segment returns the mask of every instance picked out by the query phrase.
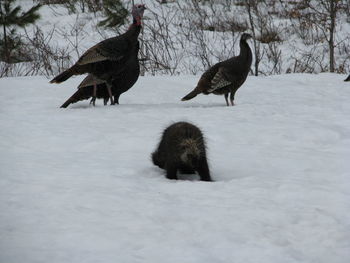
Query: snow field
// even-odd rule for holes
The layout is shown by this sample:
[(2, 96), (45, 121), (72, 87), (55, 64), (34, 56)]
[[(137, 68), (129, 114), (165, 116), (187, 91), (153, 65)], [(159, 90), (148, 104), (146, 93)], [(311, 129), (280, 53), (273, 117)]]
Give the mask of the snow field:
[[(58, 108), (73, 92), (83, 77), (74, 78), (59, 85), (50, 85), (45, 77), (0, 78), (0, 168), (0, 263), (31, 262), (163, 262), (170, 263), (225, 262), (327, 262), (346, 263), (350, 257), (350, 200), (349, 179), (350, 127), (349, 84), (342, 81), (346, 76), (333, 74), (295, 74), (266, 77), (249, 77), (236, 94), (236, 107), (226, 107), (224, 96), (200, 95), (186, 103), (179, 100), (196, 85), (199, 76), (159, 77), (141, 77), (134, 87), (120, 98), (120, 105), (105, 107), (100, 99), (94, 109), (86, 100), (65, 109)], [(182, 120), (193, 122), (201, 128), (207, 140), (209, 164), (214, 183), (199, 182), (195, 179), (172, 181), (164, 178), (164, 172), (151, 164), (150, 155), (157, 145), (163, 129), (173, 122)]]

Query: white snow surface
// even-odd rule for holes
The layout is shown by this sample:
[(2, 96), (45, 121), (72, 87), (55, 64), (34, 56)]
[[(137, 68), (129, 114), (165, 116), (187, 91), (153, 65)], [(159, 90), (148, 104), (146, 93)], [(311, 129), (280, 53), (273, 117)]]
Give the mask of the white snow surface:
[[(223, 96), (199, 95), (188, 103), (179, 100), (196, 85), (199, 76), (157, 77), (141, 77), (133, 88), (121, 96), (120, 105), (104, 107), (101, 99), (94, 108), (86, 100), (64, 109), (58, 108), (75, 90), (83, 76), (70, 79), (61, 85), (50, 85), (45, 77), (0, 78), (0, 263), (89, 262), (210, 263), (282, 263), (348, 263), (350, 258), (350, 102), (350, 84), (343, 82), (345, 75), (327, 74), (312, 75), (295, 74), (265, 77), (249, 77), (236, 95), (236, 107), (226, 107)], [(150, 154), (156, 147), (163, 129), (173, 122), (184, 120), (192, 122), (201, 128), (207, 140), (209, 166), (214, 182), (202, 182), (194, 178), (174, 181), (166, 179), (163, 171), (151, 163)]]

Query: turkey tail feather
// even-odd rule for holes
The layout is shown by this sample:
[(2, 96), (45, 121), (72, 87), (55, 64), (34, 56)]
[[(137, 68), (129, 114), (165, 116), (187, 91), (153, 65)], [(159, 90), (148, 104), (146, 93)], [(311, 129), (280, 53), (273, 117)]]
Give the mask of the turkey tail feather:
[(69, 69), (65, 71), (60, 74), (50, 81), (50, 83), (59, 83), (63, 82), (69, 78), (73, 75), (73, 71), (70, 69)]
[(198, 93), (196, 89), (195, 89), (180, 100), (185, 101), (186, 101), (191, 99), (198, 95)]
[(71, 104), (75, 103), (82, 100), (86, 100), (90, 98), (91, 98), (92, 92), (92, 86), (90, 86), (88, 87), (82, 88), (77, 90), (67, 101), (62, 104), (60, 108), (66, 108)]
[(81, 90), (77, 90), (64, 104), (62, 104), (60, 108), (67, 108), (70, 104), (78, 101), (80, 96)]

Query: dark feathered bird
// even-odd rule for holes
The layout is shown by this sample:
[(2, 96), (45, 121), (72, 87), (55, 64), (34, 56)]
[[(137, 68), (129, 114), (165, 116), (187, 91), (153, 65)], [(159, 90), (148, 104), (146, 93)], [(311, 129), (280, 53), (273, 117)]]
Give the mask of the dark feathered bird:
[(251, 38), (250, 34), (245, 33), (241, 35), (240, 44), (240, 54), (227, 60), (220, 62), (216, 64), (207, 70), (201, 77), (198, 83), (196, 88), (186, 96), (182, 98), (182, 101), (190, 100), (199, 94), (202, 93), (207, 95), (212, 93), (218, 95), (224, 94), (227, 106), (229, 106), (228, 97), (230, 92), (230, 100), (232, 107), (234, 104), (234, 97), (236, 92), (241, 86), (245, 81), (250, 70), (252, 62), (252, 53), (250, 48), (246, 41)]
[[(130, 89), (135, 83), (139, 77), (140, 69), (138, 58), (139, 43), (137, 41), (137, 45), (134, 48), (136, 49), (128, 59), (123, 65), (120, 71), (114, 74), (112, 82), (111, 92), (114, 97), (114, 102), (119, 104), (119, 96), (123, 93)], [(110, 98), (107, 88), (106, 82), (102, 80), (95, 77), (90, 73), (80, 84), (77, 91), (60, 107), (65, 108), (71, 104), (82, 100), (86, 100), (92, 97), (90, 103), (93, 103), (94, 106), (96, 98), (100, 98), (104, 99), (105, 106)]]
[[(89, 73), (91, 76), (84, 80), (84, 87), (88, 87), (92, 86), (90, 96), (92, 96), (94, 102), (94, 90), (96, 90), (96, 96), (98, 97), (97, 85), (101, 81), (100, 85), (105, 85), (111, 104), (114, 104), (114, 100), (112, 96), (112, 86), (116, 79), (125, 78), (132, 78), (137, 80), (139, 74), (139, 70), (135, 70), (127, 74), (128, 76), (121, 76), (127, 72), (125, 68), (129, 60), (137, 57), (138, 49), (138, 41), (137, 39), (141, 29), (141, 21), (145, 9), (145, 5), (135, 5), (132, 10), (133, 22), (129, 29), (123, 34), (119, 36), (107, 39), (97, 44), (86, 51), (73, 66), (57, 76), (49, 82), (54, 83), (60, 83), (75, 75), (79, 75)], [(86, 93), (91, 89), (87, 89), (81, 92), (82, 86), (76, 93), (85, 93), (81, 95), (87, 97)]]
[(344, 80), (345, 81), (350, 81), (350, 75)]
[(194, 173), (197, 171), (202, 181), (211, 181), (209, 169), (207, 162), (205, 144), (202, 132), (199, 128), (192, 124), (185, 122), (178, 122), (171, 125), (164, 130), (161, 140), (156, 150), (152, 155), (152, 160), (154, 164), (161, 168), (166, 170), (166, 177), (169, 179), (177, 179), (177, 171), (189, 174)]

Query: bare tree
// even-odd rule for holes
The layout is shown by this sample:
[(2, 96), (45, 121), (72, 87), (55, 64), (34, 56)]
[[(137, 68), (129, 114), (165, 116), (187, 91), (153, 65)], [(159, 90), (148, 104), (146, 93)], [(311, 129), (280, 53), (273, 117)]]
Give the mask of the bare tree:
[(244, 32), (248, 27), (247, 23), (240, 17), (236, 16), (234, 12), (229, 12), (227, 7), (222, 1), (208, 0), (204, 4), (194, 0), (177, 3), (181, 18), (181, 22), (179, 28), (180, 33), (187, 46), (186, 57), (192, 58), (187, 67), (191, 73), (197, 73), (212, 66), (219, 61), (227, 59), (235, 54), (234, 46), (237, 41), (240, 32)]
[(281, 52), (276, 42), (282, 42), (281, 36), (283, 29), (283, 27), (275, 23), (272, 15), (276, 13), (276, 1), (272, 0), (248, 0), (244, 2), (253, 38), (253, 49), (255, 57), (254, 68), (254, 74), (256, 77), (260, 73), (259, 66), (265, 57), (266, 60), (264, 64), (271, 64), (271, 69), (264, 74), (281, 73)]
[[(339, 18), (339, 13), (342, 12), (346, 13), (348, 9), (349, 3), (347, 0), (302, 0), (297, 3), (295, 8), (289, 12), (293, 14), (292, 21), (295, 31), (304, 41), (307, 45), (311, 44), (316, 45), (322, 45), (322, 42), (326, 42), (328, 47), (328, 56), (329, 72), (336, 72), (335, 50), (344, 40), (349, 39), (349, 36), (345, 36), (341, 39), (336, 39), (336, 33), (339, 29), (341, 25)], [(284, 9), (290, 9), (288, 6), (284, 5)]]
[(56, 45), (53, 45), (51, 42), (56, 31), (55, 27), (49, 32), (45, 34), (39, 27), (35, 27), (30, 34), (25, 30), (25, 39), (28, 44), (28, 51), (32, 56), (32, 60), (28, 64), (28, 71), (27, 75), (35, 75), (42, 74), (46, 76), (54, 75), (60, 72), (71, 64), (70, 48), (66, 47), (62, 48)]
[[(148, 15), (153, 18), (144, 23), (142, 36), (140, 37), (141, 45), (140, 53), (141, 57), (141, 64), (142, 74), (146, 71), (153, 75), (157, 73), (165, 73), (173, 75), (177, 73), (178, 66), (183, 57), (184, 50), (176, 28), (174, 25), (178, 23), (179, 19), (178, 11), (174, 11), (170, 12), (170, 8), (166, 5), (160, 5), (156, 2), (150, 7), (148, 7)], [(158, 13), (152, 12), (152, 8), (158, 8)]]
[(335, 72), (335, 63), (334, 52), (336, 43), (335, 42), (335, 33), (336, 29), (337, 17), (338, 13), (345, 2), (341, 0), (320, 0), (316, 2), (312, 0), (309, 4), (309, 7), (312, 13), (312, 17), (315, 17), (314, 23), (321, 31), (328, 44), (329, 50), (329, 62), (330, 72)]
[(254, 0), (247, 0), (246, 3), (246, 7), (249, 19), (250, 26), (252, 33), (253, 37), (254, 55), (255, 58), (254, 63), (254, 75), (258, 77), (259, 68), (259, 64), (261, 60), (263, 55), (260, 48), (260, 44), (257, 40), (257, 34), (256, 30), (257, 24), (254, 19), (254, 14), (258, 19), (262, 17), (259, 14), (258, 1)]

